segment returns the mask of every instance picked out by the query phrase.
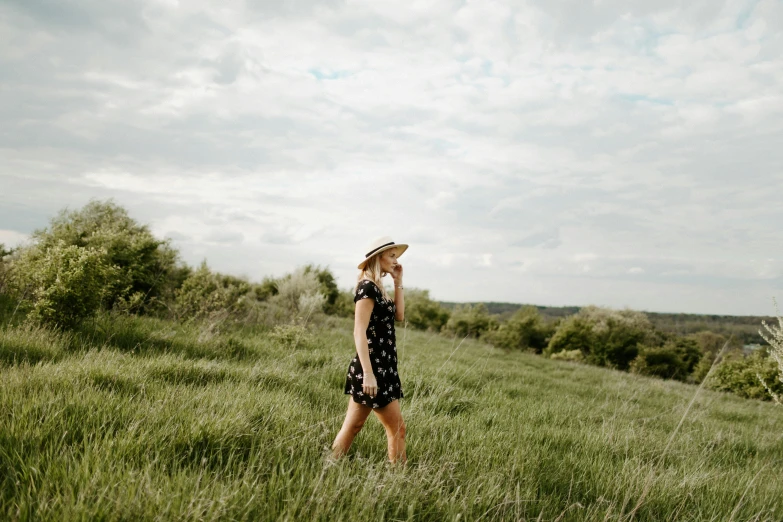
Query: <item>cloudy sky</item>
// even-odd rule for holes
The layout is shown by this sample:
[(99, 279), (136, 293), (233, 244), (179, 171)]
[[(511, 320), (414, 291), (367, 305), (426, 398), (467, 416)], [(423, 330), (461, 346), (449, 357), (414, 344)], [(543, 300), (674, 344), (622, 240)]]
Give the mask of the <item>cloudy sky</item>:
[(93, 198), (112, 198), (161, 237), (169, 237), (189, 264), (205, 258), (215, 269), (256, 279), (284, 273), (309, 262), (331, 267), (343, 288), (350, 285), (369, 239), (386, 234), (412, 245), (403, 258), (406, 286), (428, 288), (436, 299), (505, 301), (553, 305), (601, 305), (651, 311), (771, 315), (773, 297), (783, 298), (783, 1), (594, 0), (461, 1), (317, 0), (0, 0), (0, 242), (16, 245), (63, 207), (78, 208)]

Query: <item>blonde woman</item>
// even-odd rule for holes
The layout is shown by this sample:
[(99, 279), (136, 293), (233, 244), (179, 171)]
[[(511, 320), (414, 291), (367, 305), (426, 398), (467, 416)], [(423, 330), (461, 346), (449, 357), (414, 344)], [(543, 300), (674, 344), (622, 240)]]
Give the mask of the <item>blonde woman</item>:
[[(350, 396), (345, 420), (332, 446), (333, 456), (338, 458), (346, 453), (372, 411), (376, 415), (385, 428), (388, 444), (388, 458), (393, 463), (406, 461), (405, 440), (405, 426), (401, 413), (398, 399), (404, 398), (397, 369), (397, 353), (394, 320), (402, 321), (404, 317), (403, 268), (398, 259), (409, 245), (395, 243), (388, 237), (381, 237), (371, 243), (363, 261), (357, 265), (360, 271), (355, 291), (355, 304), (354, 337), (356, 353), (349, 365), (344, 392)], [(389, 273), (394, 281), (394, 299), (389, 298), (381, 279)]]

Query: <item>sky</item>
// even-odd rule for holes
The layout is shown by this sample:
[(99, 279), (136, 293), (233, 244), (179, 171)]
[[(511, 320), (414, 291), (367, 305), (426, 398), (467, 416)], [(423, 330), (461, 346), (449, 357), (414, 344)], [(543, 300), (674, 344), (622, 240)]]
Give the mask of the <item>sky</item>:
[(190, 265), (205, 259), (213, 269), (254, 279), (285, 274), (309, 262), (330, 268), (343, 289), (353, 284), (367, 244), (383, 234), (411, 246), (401, 259), (406, 287), (427, 288), (435, 299), (450, 301), (501, 301), (556, 306), (594, 305), (650, 311), (742, 315), (773, 315), (772, 297), (783, 298), (783, 1), (561, 0), (494, 1), (282, 0), (0, 0), (0, 243), (19, 245), (63, 208), (77, 209), (92, 199), (112, 199), (161, 238), (168, 238)]

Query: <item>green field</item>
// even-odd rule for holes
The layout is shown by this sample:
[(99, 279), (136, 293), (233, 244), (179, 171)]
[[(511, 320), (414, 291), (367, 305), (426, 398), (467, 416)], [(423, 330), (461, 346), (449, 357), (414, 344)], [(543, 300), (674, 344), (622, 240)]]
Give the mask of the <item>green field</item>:
[(386, 439), (379, 421), (371, 418), (346, 458), (332, 464), (325, 456), (343, 418), (347, 398), (341, 391), (352, 350), (352, 321), (325, 317), (311, 327), (312, 339), (273, 335), (267, 330), (244, 328), (213, 334), (199, 327), (134, 317), (102, 316), (77, 333), (57, 335), (44, 331), (0, 330), (0, 519), (17, 520), (496, 520), (783, 521), (783, 407), (703, 390), (692, 403), (697, 387), (519, 353), (504, 353), (483, 343), (398, 328), (400, 371), (406, 396), (401, 402), (408, 429), (408, 467), (393, 467), (386, 463)]

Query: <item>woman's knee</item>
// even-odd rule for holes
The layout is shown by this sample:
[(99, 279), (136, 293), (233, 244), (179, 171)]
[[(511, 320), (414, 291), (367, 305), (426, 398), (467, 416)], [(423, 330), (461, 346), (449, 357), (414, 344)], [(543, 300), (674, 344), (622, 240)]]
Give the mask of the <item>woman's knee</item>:
[(361, 419), (363, 420), (358, 420), (348, 426), (349, 431), (355, 435), (359, 433), (362, 429), (365, 423), (366, 419)]
[(394, 426), (387, 428), (387, 432), (388, 436), (403, 439), (405, 438), (406, 430), (405, 422), (401, 420), (401, 421)]

